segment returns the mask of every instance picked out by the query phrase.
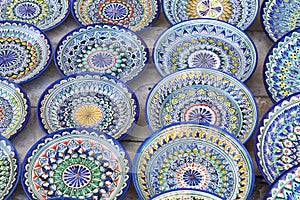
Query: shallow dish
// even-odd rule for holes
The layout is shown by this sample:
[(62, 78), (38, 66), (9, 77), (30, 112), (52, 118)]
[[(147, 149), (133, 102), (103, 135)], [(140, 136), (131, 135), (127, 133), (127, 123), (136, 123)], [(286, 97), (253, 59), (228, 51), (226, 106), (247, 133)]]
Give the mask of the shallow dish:
[(133, 177), (134, 185), (138, 194), (141, 199), (148, 199), (162, 192), (174, 189), (183, 188), (199, 189), (214, 193), (226, 199), (246, 199), (250, 197), (254, 184), (254, 167), (250, 155), (243, 145), (232, 135), (220, 129), (207, 124), (180, 123), (182, 124), (173, 124), (165, 127), (157, 131), (144, 141), (137, 151), (134, 161), (134, 172)]
[(195, 19), (176, 24), (165, 30), (155, 43), (153, 50), (153, 60), (158, 71), (163, 76), (182, 69), (188, 68), (199, 67), (217, 69), (231, 74), (244, 82), (252, 75), (255, 70), (257, 63), (257, 53), (255, 45), (246, 33), (235, 27), (227, 23), (215, 20), (205, 19)]
[(216, 70), (201, 68), (196, 68), (192, 69), (187, 69), (173, 73), (167, 76), (154, 86), (147, 97), (145, 110), (147, 123), (153, 131), (157, 130), (162, 127), (175, 122), (186, 121), (206, 122), (220, 127), (236, 136), (240, 141), (244, 143), (248, 141), (255, 129), (258, 117), (258, 113), (255, 100), (249, 89), (241, 82), (229, 75)]
[(127, 191), (131, 181), (130, 164), (129, 157), (121, 144), (109, 135), (91, 130), (79, 129), (65, 129), (46, 136), (42, 138), (33, 145), (26, 155), (22, 167), (21, 179), (23, 188), (28, 198), (43, 200), (48, 198), (67, 197), (90, 200), (93, 199), (108, 199), (110, 200), (121, 199)]
[(118, 80), (113, 77), (101, 74), (80, 74), (76, 75), (71, 75), (58, 80), (50, 85), (43, 93), (39, 100), (37, 108), (37, 118), (43, 130), (47, 133), (49, 133), (66, 128), (71, 128), (80, 127), (91, 128), (108, 134), (119, 140), (125, 137), (132, 129), (136, 124), (139, 114), (139, 106), (137, 98), (131, 89), (124, 83)]
[(159, 10), (160, 8), (158, 0), (131, 0), (127, 1), (105, 0), (92, 0), (94, 1), (86, 0), (74, 0), (72, 6), (72, 13), (75, 20), (81, 25), (87, 25), (97, 23), (107, 23), (120, 25), (124, 27), (128, 28), (133, 31), (141, 31), (150, 26), (155, 22), (159, 15)]
[(147, 47), (143, 40), (138, 35), (124, 27), (106, 24), (97, 24), (95, 25), (89, 25), (72, 31), (63, 37), (57, 46), (55, 53), (55, 63), (60, 72), (64, 75), (68, 75), (83, 72), (94, 72), (105, 73), (115, 77), (125, 82), (132, 80), (142, 73), (148, 64), (149, 58), (149, 52)]
[(225, 200), (225, 199), (212, 193), (206, 191), (194, 189), (176, 189), (174, 190), (170, 190), (154, 196), (149, 199), (150, 200), (180, 200), (178, 199), (186, 200), (190, 199), (197, 200)]

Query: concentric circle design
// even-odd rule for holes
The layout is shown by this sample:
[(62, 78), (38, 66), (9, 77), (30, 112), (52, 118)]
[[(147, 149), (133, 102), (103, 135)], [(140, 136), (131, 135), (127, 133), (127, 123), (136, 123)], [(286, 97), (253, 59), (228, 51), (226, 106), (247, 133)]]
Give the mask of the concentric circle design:
[(124, 27), (128, 28), (133, 31), (141, 31), (150, 26), (154, 23), (158, 17), (159, 13), (159, 1), (155, 0), (131, 0), (127, 1), (107, 0), (74, 0), (72, 6), (72, 13), (77, 22), (81, 25), (86, 25), (98, 23), (106, 23), (120, 25)]
[(149, 51), (143, 40), (135, 33), (125, 28), (116, 25), (100, 24), (91, 25), (73, 30), (62, 38), (57, 47), (55, 54), (55, 63), (60, 72), (64, 75), (68, 75), (83, 72), (93, 72), (104, 73), (115, 77), (125, 82), (132, 80), (141, 74), (148, 64), (149, 60)]
[(244, 82), (249, 78), (256, 69), (257, 61), (257, 54), (255, 45), (247, 35), (239, 29), (227, 23), (219, 21), (207, 19), (195, 19), (179, 23), (170, 27), (162, 33), (155, 43), (153, 50), (153, 60), (158, 71), (163, 76), (165, 76), (176, 71), (188, 68), (200, 67), (220, 70), (230, 74), (236, 77), (240, 80)]
[(147, 122), (150, 128), (155, 131), (167, 125), (177, 122), (183, 121), (206, 122), (220, 127), (235, 135), (238, 139), (244, 143), (250, 138), (255, 129), (258, 117), (258, 113), (255, 100), (249, 89), (242, 83), (229, 75), (212, 69), (200, 68), (187, 69), (176, 72), (167, 76), (154, 86), (147, 97), (145, 113)]
[(175, 189), (184, 188), (200, 189), (215, 193), (220, 196), (226, 199), (247, 199), (251, 195), (254, 182), (254, 167), (250, 155), (242, 144), (235, 137), (228, 133), (206, 124), (186, 123), (179, 124), (177, 123), (165, 127), (157, 131), (144, 141), (137, 151), (134, 162), (134, 184), (140, 198), (143, 199), (148, 199), (160, 193)]
[(219, 196), (209, 192), (201, 190), (191, 189), (185, 189), (181, 188), (183, 189), (177, 189), (164, 192), (162, 192), (162, 193), (150, 198), (150, 200), (167, 200), (165, 199), (172, 200), (184, 199), (203, 200), (224, 200), (224, 198), (222, 198)]
[(44, 129), (46, 133), (51, 133), (62, 129), (79, 127), (92, 128), (108, 134), (117, 139), (121, 139), (129, 133), (135, 125), (137, 121), (139, 113), (139, 106), (138, 101), (135, 95), (127, 85), (113, 77), (101, 74), (94, 74), (84, 73), (86, 74), (71, 75), (56, 81), (49, 86), (40, 97), (37, 109), (38, 115), (38, 119), (42, 128)]
[(131, 177), (129, 156), (119, 142), (106, 134), (101, 133), (90, 130), (80, 129), (66, 129), (46, 136), (33, 145), (25, 157), (22, 169), (22, 185), (27, 196), (31, 199), (38, 199), (42, 200), (51, 198), (66, 197), (74, 197), (80, 199), (85, 199), (89, 200), (96, 199), (107, 199), (111, 200), (121, 198), (126, 192), (130, 184)]
[(6, 0), (0, 2), (0, 20), (9, 20), (20, 21), (28, 23), (33, 25), (44, 31), (47, 31), (54, 28), (65, 20), (69, 14), (70, 10), (70, 0)]

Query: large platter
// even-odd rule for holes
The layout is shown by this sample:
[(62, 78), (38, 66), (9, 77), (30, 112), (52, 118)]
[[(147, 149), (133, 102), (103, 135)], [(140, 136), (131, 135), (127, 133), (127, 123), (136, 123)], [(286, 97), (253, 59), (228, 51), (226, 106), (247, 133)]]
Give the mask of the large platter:
[(190, 68), (176, 72), (167, 76), (154, 86), (150, 92), (146, 101), (146, 119), (149, 126), (153, 131), (157, 130), (162, 127), (175, 122), (184, 121), (206, 122), (220, 127), (235, 135), (238, 139), (244, 143), (250, 138), (255, 129), (258, 117), (258, 113), (255, 100), (249, 89), (241, 82), (229, 75), (212, 69), (198, 68)]
[(131, 0), (127, 1), (105, 0), (74, 0), (72, 6), (72, 12), (73, 16), (77, 22), (81, 25), (87, 25), (97, 23), (107, 23), (120, 25), (124, 27), (128, 28), (133, 31), (137, 31), (138, 32), (144, 30), (149, 27), (155, 22), (159, 15), (160, 6), (158, 0)]
[(50, 41), (46, 34), (39, 29), (32, 25), (26, 23), (14, 21), (1, 21), (0, 24), (0, 76), (4, 77), (13, 81), (19, 84), (27, 82), (35, 78), (41, 74), (47, 67), (51, 61), (52, 49)]
[(257, 63), (257, 53), (255, 45), (245, 32), (227, 23), (219, 21), (207, 19), (196, 19), (179, 23), (165, 30), (155, 43), (153, 50), (153, 60), (158, 71), (163, 76), (182, 69), (188, 68), (199, 67), (217, 69), (231, 74), (244, 82), (252, 75), (255, 70)]
[(300, 56), (300, 29), (296, 29), (286, 35), (276, 42), (272, 48), (269, 51), (266, 57), (263, 70), (264, 82), (265, 87), (271, 99), (275, 102), (277, 102), (283, 98), (295, 93), (300, 92), (299, 86), (300, 72), (299, 68)]
[(225, 200), (225, 199), (212, 193), (206, 191), (194, 189), (190, 189), (184, 188), (186, 189), (177, 189), (164, 192), (161, 193), (150, 198), (150, 200), (191, 200)]
[(77, 75), (71, 75), (58, 80), (50, 85), (43, 93), (40, 98), (38, 103), (37, 110), (38, 120), (42, 128), (47, 133), (51, 133), (66, 128), (71, 128), (80, 127), (91, 128), (108, 134), (119, 140), (125, 137), (132, 129), (136, 124), (139, 114), (139, 106), (137, 98), (131, 89), (124, 83), (118, 80), (113, 77), (102, 74), (79, 74)]
[(209, 18), (224, 21), (244, 30), (251, 26), (257, 16), (260, 5), (258, 0), (162, 0), (162, 6), (164, 14), (167, 19), (171, 24), (175, 24), (179, 22), (191, 19), (198, 18)]
[(274, 182), (276, 178), (294, 165), (299, 164), (300, 156), (300, 149), (299, 151), (300, 139), (300, 93), (298, 93), (283, 99), (270, 108), (261, 120), (255, 139), (255, 155), (258, 166), (265, 180), (270, 184)]
[(243, 145), (232, 135), (218, 128), (205, 124), (181, 123), (183, 124), (173, 124), (165, 127), (157, 131), (144, 141), (137, 151), (134, 161), (134, 173), (133, 175), (134, 185), (138, 194), (141, 199), (147, 199), (168, 190), (182, 188), (187, 188), (205, 190), (216, 194), (226, 199), (248, 199), (251, 195), (254, 183), (254, 167), (250, 155)]
[(142, 73), (148, 64), (149, 58), (149, 52), (147, 47), (143, 40), (138, 35), (124, 27), (106, 24), (93, 24), (73, 30), (63, 37), (57, 46), (55, 53), (55, 63), (57, 67), (63, 75), (68, 75), (83, 72), (94, 72), (105, 73), (115, 77), (125, 82), (132, 80)]
[(28, 198), (42, 200), (50, 198), (67, 197), (90, 200), (95, 199), (103, 199), (112, 200), (121, 199), (127, 191), (131, 181), (130, 164), (129, 157), (121, 144), (109, 135), (91, 130), (77, 129), (65, 129), (46, 136), (42, 138), (33, 145), (26, 155), (22, 167), (22, 174), (21, 179), (23, 188)]

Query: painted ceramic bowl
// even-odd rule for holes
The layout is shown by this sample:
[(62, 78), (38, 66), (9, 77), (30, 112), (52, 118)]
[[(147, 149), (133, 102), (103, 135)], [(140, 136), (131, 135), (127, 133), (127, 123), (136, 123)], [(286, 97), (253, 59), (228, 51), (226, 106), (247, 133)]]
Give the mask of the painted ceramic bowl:
[(233, 75), (244, 82), (252, 75), (256, 68), (257, 62), (257, 53), (255, 45), (246, 33), (235, 27), (227, 23), (215, 20), (205, 19), (196, 19), (179, 23), (165, 30), (155, 43), (153, 50), (153, 60), (158, 71), (163, 76), (182, 69), (198, 67), (217, 69)]
[(198, 200), (225, 200), (225, 199), (212, 193), (206, 191), (193, 189), (188, 189), (184, 188), (186, 189), (177, 189), (164, 192), (160, 194), (153, 196), (155, 197), (150, 198), (150, 200), (173, 200), (184, 199), (189, 200), (187, 199)]
[(15, 137), (19, 133), (20, 133), (27, 124), (30, 116), (30, 101), (25, 92), (20, 86), (13, 82), (3, 78), (0, 78), (0, 134), (6, 138), (11, 139)]
[(260, 5), (258, 0), (202, 0), (162, 0), (162, 6), (165, 16), (170, 23), (173, 24), (186, 20), (196, 18), (209, 18), (224, 21), (244, 30), (251, 26), (254, 20), (256, 19)]
[(92, 0), (94, 1), (86, 0), (74, 0), (72, 6), (72, 12), (73, 16), (77, 22), (81, 25), (85, 25), (97, 23), (107, 23), (119, 25), (128, 28), (133, 31), (141, 31), (150, 26), (155, 22), (159, 15), (159, 10), (160, 8), (158, 0), (131, 0), (127, 1), (105, 0)]
[(299, 164), (300, 156), (300, 148), (299, 150), (300, 140), (300, 92), (291, 96), (284, 98), (269, 109), (261, 120), (255, 139), (255, 154), (257, 163), (261, 173), (266, 181), (270, 184), (274, 182), (276, 178), (294, 165)]
[(50, 133), (67, 128), (76, 128), (80, 127), (91, 128), (106, 133), (119, 140), (125, 137), (132, 129), (136, 124), (139, 114), (139, 106), (137, 98), (131, 89), (124, 83), (110, 76), (99, 74), (82, 74), (78, 75), (71, 75), (58, 80), (49, 86), (40, 97), (37, 108), (37, 118), (42, 128), (46, 133)]
[(141, 199), (147, 199), (163, 192), (174, 189), (185, 188), (205, 190), (216, 194), (226, 199), (247, 199), (251, 195), (254, 183), (254, 167), (250, 156), (243, 144), (232, 135), (225, 131), (207, 124), (181, 123), (183, 124), (173, 124), (165, 127), (155, 132), (141, 144), (137, 152), (134, 161), (134, 173), (133, 175), (134, 185), (138, 194)]
[(263, 70), (264, 82), (265, 87), (271, 99), (275, 102), (277, 102), (283, 98), (295, 93), (300, 92), (299, 85), (300, 72), (299, 68), (300, 56), (300, 29), (296, 29), (286, 35), (276, 42), (272, 48), (269, 51), (266, 57)]
[(23, 188), (28, 198), (42, 200), (50, 198), (67, 197), (90, 200), (95, 199), (106, 199), (110, 200), (121, 199), (126, 192), (130, 184), (131, 179), (130, 168), (130, 160), (125, 150), (120, 143), (108, 135), (103, 133), (97, 132), (91, 130), (77, 129), (66, 129), (46, 136), (33, 145), (26, 155), (22, 167), (22, 174), (21, 179)]
[(50, 62), (52, 53), (50, 41), (46, 34), (39, 29), (32, 25), (26, 23), (14, 21), (1, 21), (0, 24), (0, 76), (14, 81), (19, 84), (27, 82), (37, 77), (46, 69)]
[(249, 89), (241, 82), (229, 75), (215, 70), (202, 68), (195, 68), (182, 70), (169, 75), (164, 78), (153, 87), (148, 96), (145, 109), (146, 117), (147, 122), (151, 130), (155, 131), (162, 127), (175, 122), (186, 121), (204, 122), (218, 126), (235, 135), (240, 141), (244, 143), (248, 141), (255, 129), (258, 117), (258, 113), (255, 100)]
[(25, 22), (34, 25), (40, 29), (44, 31), (50, 30), (50, 29), (54, 28), (60, 24), (68, 17), (70, 10), (70, 0), (11, 0), (4, 0), (0, 2), (0, 20), (12, 20)]
[(125, 82), (132, 80), (142, 73), (148, 64), (149, 58), (149, 52), (147, 47), (143, 40), (136, 34), (126, 28), (120, 26), (105, 24), (95, 24), (73, 30), (62, 38), (57, 47), (55, 53), (55, 63), (60, 72), (64, 75), (68, 75), (83, 72), (93, 72), (104, 73), (115, 77)]
[(300, 27), (299, 25), (300, 21), (300, 12), (299, 14), (300, 1), (298, 0), (291, 0), (287, 1), (283, 0), (264, 0), (262, 6), (260, 19), (261, 19), (263, 27), (266, 33), (269, 37), (269, 38), (275, 42), (281, 38), (283, 36), (289, 32)]

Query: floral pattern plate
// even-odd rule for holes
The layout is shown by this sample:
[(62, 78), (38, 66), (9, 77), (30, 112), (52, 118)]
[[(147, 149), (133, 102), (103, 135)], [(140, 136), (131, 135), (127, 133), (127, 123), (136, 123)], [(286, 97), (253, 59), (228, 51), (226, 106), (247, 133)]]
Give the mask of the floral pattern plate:
[(299, 66), (300, 60), (300, 28), (289, 33), (276, 42), (272, 48), (269, 51), (266, 57), (263, 70), (264, 82), (265, 87), (271, 99), (275, 102), (277, 102), (285, 97), (295, 93), (300, 92), (300, 82), (299, 84), (300, 74)]
[(219, 21), (207, 19), (196, 19), (179, 23), (165, 30), (155, 43), (153, 50), (153, 60), (158, 71), (163, 76), (182, 69), (196, 67), (211, 68), (223, 71), (233, 75), (243, 82), (249, 78), (255, 70), (257, 63), (257, 53), (256, 48), (253, 42), (244, 32), (233, 26), (227, 23)]
[(42, 128), (47, 133), (51, 133), (66, 128), (71, 128), (80, 127), (91, 128), (108, 134), (119, 140), (125, 137), (132, 129), (136, 124), (139, 114), (139, 106), (137, 98), (131, 89), (127, 85), (113, 77), (101, 74), (85, 74), (71, 75), (58, 80), (50, 85), (41, 96), (38, 103), (37, 110), (38, 120)]
[(22, 167), (21, 179), (23, 188), (27, 196), (31, 199), (37, 199), (42, 200), (50, 198), (65, 197), (70, 197), (89, 200), (96, 199), (104, 199), (111, 200), (122, 199), (122, 196), (127, 192), (131, 179), (130, 169), (131, 165), (129, 158), (125, 150), (120, 143), (108, 135), (90, 130), (78, 129), (65, 129), (46, 136), (33, 145), (26, 155)]
[(14, 21), (1, 21), (0, 24), (0, 76), (4, 77), (13, 81), (19, 84), (27, 82), (35, 78), (43, 72), (49, 64), (51, 60), (52, 49), (50, 41), (46, 34), (39, 29), (32, 25), (26, 23)]
[(60, 24), (68, 17), (70, 10), (70, 0), (4, 0), (0, 2), (0, 20), (12, 20), (25, 22), (33, 25), (44, 31), (47, 31), (54, 28)]
[(268, 111), (261, 120), (258, 129), (255, 139), (255, 155), (258, 166), (265, 180), (270, 184), (274, 182), (277, 177), (293, 166), (300, 163), (300, 151), (299, 147), (300, 143), (300, 93), (298, 93), (281, 100), (268, 110)]
[(164, 192), (163, 192), (160, 194), (156, 195), (149, 199), (150, 200), (191, 200), (225, 200), (225, 199), (212, 193), (206, 191), (193, 189), (174, 189), (176, 190), (172, 190)]
[(8, 139), (14, 138), (17, 134), (21, 132), (28, 122), (30, 115), (30, 101), (25, 92), (20, 86), (13, 82), (3, 78), (0, 78), (0, 131), (1, 135)]
[(204, 122), (216, 125), (235, 135), (240, 141), (244, 143), (248, 141), (255, 129), (258, 117), (256, 102), (249, 89), (241, 82), (229, 75), (215, 70), (202, 68), (196, 68), (192, 69), (187, 69), (173, 73), (163, 79), (152, 88), (146, 101), (146, 119), (150, 128), (154, 131), (162, 127), (175, 122), (186, 121)]
[(269, 37), (269, 38), (275, 42), (290, 31), (300, 27), (299, 25), (300, 21), (300, 11), (299, 13), (300, 1), (298, 0), (264, 0), (262, 5), (261, 14), (261, 19), (263, 27), (266, 33)]
[(171, 24), (175, 24), (179, 22), (195, 18), (209, 18), (224, 21), (229, 23), (243, 30), (245, 30), (252, 25), (257, 16), (260, 4), (259, 5), (259, 0), (162, 0), (162, 6), (164, 14), (167, 19)]
[(174, 189), (183, 188), (199, 189), (214, 193), (226, 199), (247, 199), (251, 195), (254, 183), (254, 167), (250, 155), (243, 145), (232, 135), (218, 128), (208, 125), (202, 124), (184, 123), (182, 124), (173, 124), (165, 127), (157, 131), (144, 141), (137, 151), (134, 161), (134, 173), (133, 175), (134, 185), (138, 194), (141, 199), (147, 199), (163, 192)]
[(128, 28), (133, 31), (138, 32), (144, 30), (149, 27), (155, 22), (159, 15), (159, 10), (160, 8), (158, 0), (129, 0), (125, 1), (107, 0), (74, 0), (72, 6), (72, 13), (75, 20), (81, 25), (87, 25), (97, 23), (107, 23), (120, 25), (124, 27)]
[(149, 52), (147, 47), (143, 40), (136, 34), (126, 28), (117, 25), (101, 24), (97, 24), (95, 25), (90, 25), (73, 30), (62, 38), (57, 47), (55, 53), (55, 63), (57, 67), (63, 75), (68, 75), (83, 72), (94, 72), (105, 73), (118, 78), (125, 82), (132, 80), (142, 73), (149, 61)]

